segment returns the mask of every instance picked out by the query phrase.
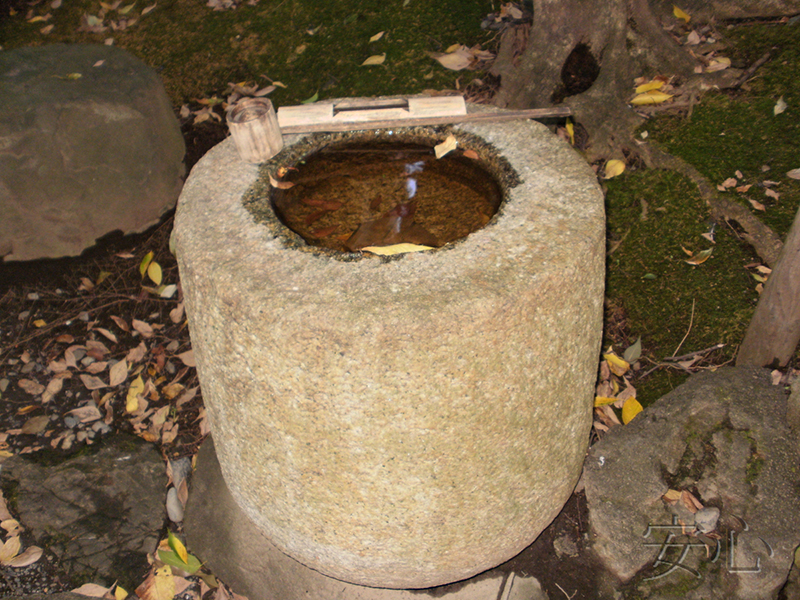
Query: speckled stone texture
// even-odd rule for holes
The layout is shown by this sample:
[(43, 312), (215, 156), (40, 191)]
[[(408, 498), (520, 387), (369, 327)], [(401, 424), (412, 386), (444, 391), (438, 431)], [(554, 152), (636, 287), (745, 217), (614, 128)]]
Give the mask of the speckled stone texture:
[(139, 232), (158, 222), (163, 213), (175, 205), (185, 176), (183, 136), (162, 83), (155, 71), (121, 48), (103, 45), (58, 44), (46, 46), (21, 48), (0, 52), (0, 159), (0, 256), (8, 260), (25, 260), (78, 255), (99, 238), (118, 229), (124, 233)]
[[(523, 181), (509, 191), (500, 213), (488, 226), (448, 248), (385, 259), (369, 256), (347, 260), (301, 250), (253, 219), (241, 201), (260, 173), (258, 167), (241, 163), (230, 138), (213, 149), (193, 169), (179, 201), (174, 236), (197, 367), (225, 481), (239, 506), (277, 547), (300, 562), (327, 575), (361, 585), (395, 588), (422, 588), (460, 580), (500, 564), (529, 545), (559, 512), (578, 479), (588, 442), (594, 381), (601, 336), (604, 270), (604, 199), (591, 170), (570, 148), (538, 123), (519, 121), (453, 127), (453, 133), (470, 132), (498, 149)], [(297, 139), (287, 137), (285, 149), (262, 169), (275, 169)]]
[[(614, 428), (589, 450), (584, 477), (592, 536), (592, 547), (610, 573), (627, 583), (631, 598), (698, 600), (774, 600), (787, 578), (800, 537), (798, 502), (800, 450), (796, 433), (786, 425), (787, 394), (783, 387), (772, 385), (769, 370), (738, 367), (697, 374), (646, 409), (625, 427)], [(694, 489), (703, 505), (721, 510), (716, 531), (719, 547), (711, 537), (708, 554), (700, 538), (686, 536), (681, 526), (671, 527), (673, 516), (694, 528), (694, 517), (679, 504), (671, 510), (660, 498), (670, 489)], [(664, 543), (670, 534), (672, 549), (664, 552)]]

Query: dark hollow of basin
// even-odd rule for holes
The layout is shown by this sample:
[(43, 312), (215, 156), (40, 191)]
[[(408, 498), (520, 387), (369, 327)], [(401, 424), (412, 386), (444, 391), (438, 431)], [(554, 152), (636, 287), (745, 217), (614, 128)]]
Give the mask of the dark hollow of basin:
[(308, 245), (351, 253), (367, 246), (385, 246), (403, 242), (438, 247), (465, 237), (486, 225), (498, 210), (503, 199), (503, 190), (495, 177), (481, 165), (477, 152), (458, 148), (439, 159), (435, 157), (433, 146), (412, 142), (360, 141), (356, 140), (326, 146), (299, 162), (296, 167), (286, 171), (282, 181), (294, 184), (286, 189), (272, 188), (269, 201), (279, 221), (304, 239)]

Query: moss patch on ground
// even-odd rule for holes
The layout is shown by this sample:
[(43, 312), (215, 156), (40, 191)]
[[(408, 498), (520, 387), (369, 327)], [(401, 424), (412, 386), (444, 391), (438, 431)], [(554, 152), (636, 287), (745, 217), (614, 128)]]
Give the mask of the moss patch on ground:
[[(471, 46), (489, 41), (493, 35), (480, 29), (481, 19), (492, 10), (492, 3), (485, 0), (440, 0), (434, 3), (373, 0), (342, 2), (320, 2), (316, 0), (263, 0), (252, 6), (243, 4), (234, 10), (214, 11), (201, 0), (159, 0), (157, 6), (124, 31), (78, 32), (82, 14), (98, 15), (102, 8), (99, 0), (64, 0), (62, 7), (50, 9), (50, 1), (34, 8), (30, 15), (26, 7), (0, 24), (0, 35), (4, 48), (55, 43), (102, 43), (109, 38), (159, 71), (174, 105), (224, 92), (228, 82), (251, 81), (265, 86), (272, 78), (289, 86), (270, 95), (277, 106), (296, 104), (318, 93), (320, 98), (418, 93), (427, 88), (440, 89), (454, 88), (457, 78), (462, 86), (475, 77), (475, 73), (447, 71), (427, 55), (427, 51), (442, 51), (455, 42)], [(360, 65), (368, 56), (386, 53), (386, 62), (381, 65), (366, 67)], [(151, 1), (138, 0), (125, 16), (137, 16)], [(29, 17), (53, 15), (49, 21), (29, 23)], [(121, 18), (117, 11), (108, 11), (106, 21)], [(386, 32), (380, 40), (370, 43), (370, 38), (381, 30)], [(49, 23), (55, 27), (45, 36), (41, 32)], [(119, 8), (130, 5), (126, 0)]]
[[(726, 347), (712, 355), (714, 365), (733, 359), (758, 301), (756, 271), (746, 266), (761, 263), (752, 248), (739, 237), (735, 224), (716, 223), (713, 244), (701, 235), (712, 230), (708, 209), (692, 182), (676, 174), (660, 171), (631, 172), (606, 183), (609, 249), (621, 242), (608, 258), (607, 295), (611, 306), (623, 309), (630, 335), (616, 343), (631, 343), (641, 334), (645, 359), (644, 369), (672, 355), (682, 342), (678, 355), (725, 343)], [(728, 54), (743, 65), (749, 65), (769, 50), (772, 56), (745, 88), (734, 92), (712, 92), (706, 95), (690, 116), (664, 116), (647, 122), (641, 129), (670, 152), (686, 160), (717, 185), (741, 172), (740, 186), (753, 185), (746, 192), (726, 191), (751, 210), (784, 238), (800, 205), (800, 182), (786, 177), (787, 171), (800, 167), (797, 142), (800, 137), (800, 82), (793, 75), (800, 65), (800, 25), (743, 25), (726, 31), (727, 41), (733, 46)], [(682, 382), (688, 376), (675, 368), (657, 371), (637, 383), (638, 398), (646, 405)], [(712, 257), (701, 265), (691, 266), (683, 249), (695, 252), (713, 247)], [(790, 106), (783, 114), (775, 115), (773, 109), (780, 96)], [(753, 208), (750, 199), (765, 205), (764, 212)], [(767, 188), (781, 194), (777, 200), (766, 195)], [(776, 186), (764, 187), (763, 181), (778, 181)]]

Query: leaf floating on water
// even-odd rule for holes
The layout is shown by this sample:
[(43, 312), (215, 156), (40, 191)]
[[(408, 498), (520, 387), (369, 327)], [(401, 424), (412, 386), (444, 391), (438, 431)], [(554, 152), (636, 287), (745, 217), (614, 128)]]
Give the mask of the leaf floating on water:
[(434, 147), (435, 155), (438, 160), (448, 153), (456, 148), (458, 144), (458, 142), (454, 135), (450, 134), (443, 142), (435, 146)]
[(708, 248), (697, 253), (693, 255), (691, 259), (684, 261), (689, 264), (696, 266), (701, 264), (708, 260), (711, 256), (713, 252), (713, 248)]
[(271, 174), (269, 177), (270, 184), (274, 187), (278, 189), (288, 189), (294, 186), (295, 184), (291, 182), (285, 181), (279, 181), (275, 179)]
[(379, 55), (374, 55), (367, 58), (360, 66), (367, 66), (380, 65), (384, 63), (386, 58), (386, 53), (383, 53)]
[(387, 256), (406, 253), (417, 252), (435, 249), (430, 246), (425, 246), (408, 243), (401, 243), (388, 246), (370, 246), (361, 248), (362, 251), (366, 251), (378, 255)]
[(617, 159), (608, 160), (605, 166), (605, 174), (604, 179), (609, 179), (617, 176), (624, 172), (626, 167), (625, 162), (621, 160)]
[(642, 406), (635, 398), (631, 397), (624, 402), (621, 415), (623, 424), (627, 425), (631, 420), (643, 410)]
[(688, 24), (691, 18), (691, 16), (676, 5), (673, 5), (673, 15), (677, 18), (682, 20)]

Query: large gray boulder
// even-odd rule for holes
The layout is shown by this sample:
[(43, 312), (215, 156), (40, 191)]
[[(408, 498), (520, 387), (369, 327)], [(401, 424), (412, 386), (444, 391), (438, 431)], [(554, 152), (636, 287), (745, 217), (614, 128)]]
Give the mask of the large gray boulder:
[[(591, 448), (586, 461), (584, 477), (594, 549), (608, 570), (619, 579), (630, 582), (632, 597), (657, 599), (678, 598), (692, 600), (774, 599), (787, 578), (800, 537), (800, 513), (797, 509), (800, 476), (796, 467), (800, 461), (797, 438), (786, 425), (787, 396), (783, 388), (771, 385), (769, 371), (745, 368), (729, 368), (698, 374), (637, 416), (629, 425), (613, 430)], [(668, 489), (692, 491), (710, 511), (693, 513), (680, 503), (670, 506), (661, 499)], [(697, 527), (709, 535), (687, 535)]]
[(107, 233), (117, 230), (127, 233), (142, 231), (157, 221), (163, 213), (174, 205), (182, 187), (184, 144), (178, 123), (157, 73), (124, 50), (104, 45), (53, 45), (0, 52), (0, 191), (0, 255), (11, 261), (77, 255)]

